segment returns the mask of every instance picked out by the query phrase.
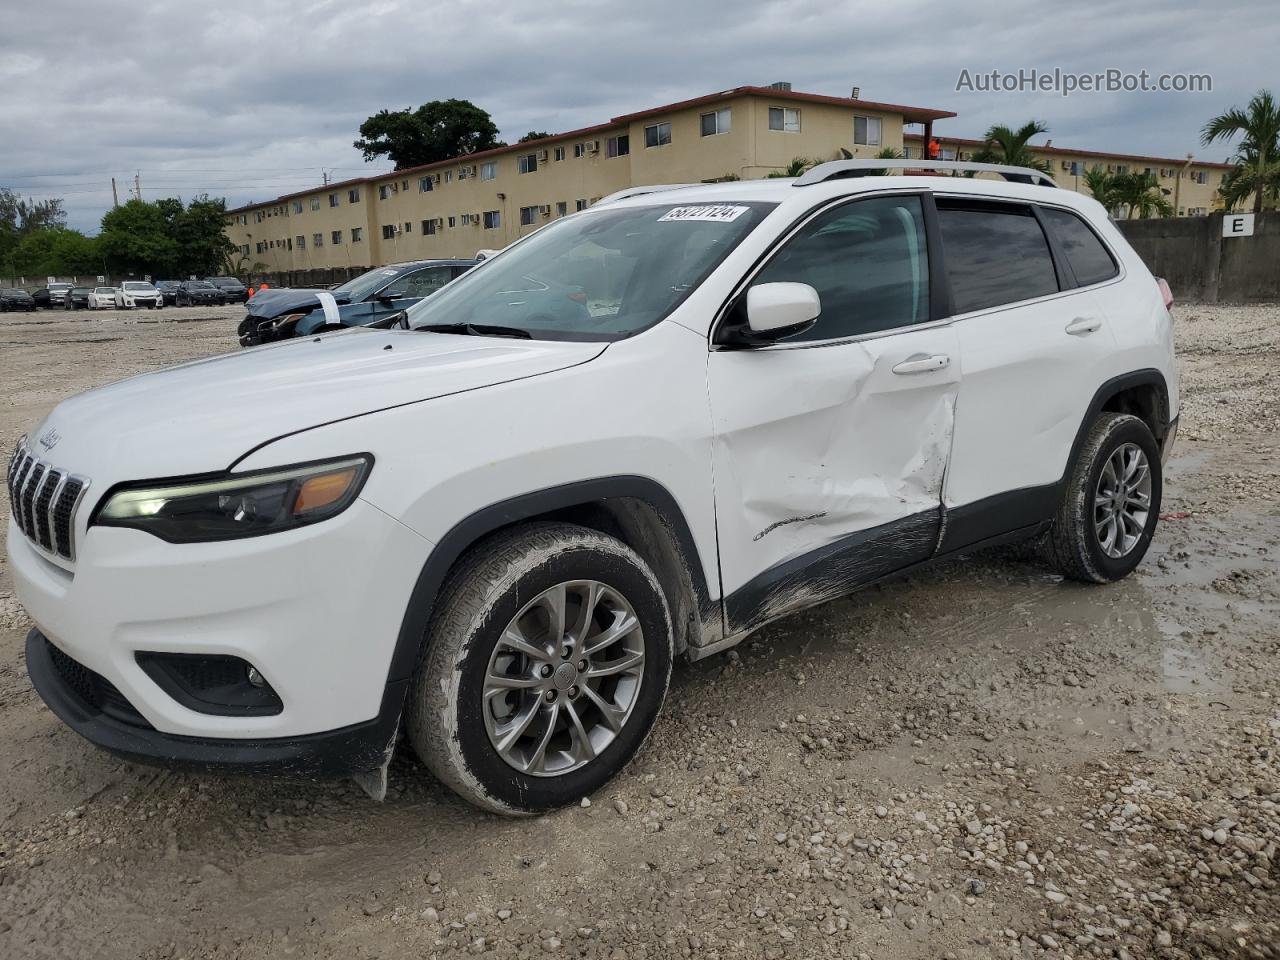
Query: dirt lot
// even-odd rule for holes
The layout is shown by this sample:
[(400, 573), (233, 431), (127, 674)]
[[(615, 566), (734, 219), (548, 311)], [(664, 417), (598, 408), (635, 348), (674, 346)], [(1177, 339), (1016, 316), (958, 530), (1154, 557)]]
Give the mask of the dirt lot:
[[(483, 815), (453, 799), (403, 751), (392, 767), (392, 795), (375, 805), (351, 783), (297, 784), (179, 775), (123, 763), (92, 748), (58, 723), (29, 687), (21, 650), (28, 625), (0, 560), (0, 957), (198, 958), (511, 956), (664, 957), (1280, 957), (1280, 569), (1280, 307), (1179, 307), (1177, 320), (1185, 394), (1181, 438), (1166, 480), (1165, 521), (1138, 576), (1106, 588), (1065, 583), (1030, 562), (980, 555), (853, 596), (769, 627), (737, 650), (678, 670), (660, 726), (636, 762), (588, 805), (521, 822)], [(230, 349), (239, 308), (65, 318), (51, 313), (0, 316), (0, 441), (6, 451), (22, 430), (64, 395), (129, 374)]]

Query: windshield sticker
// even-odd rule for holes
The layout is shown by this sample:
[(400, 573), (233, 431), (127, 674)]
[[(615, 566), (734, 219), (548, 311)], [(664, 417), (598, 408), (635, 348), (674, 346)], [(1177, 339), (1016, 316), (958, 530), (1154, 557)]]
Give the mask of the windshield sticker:
[(398, 271), (391, 269), (384, 269), (380, 271), (380, 275), (385, 276), (389, 276), (393, 277), (398, 275)]
[(732, 222), (750, 209), (746, 206), (734, 205), (699, 205), (675, 207), (659, 218), (658, 222), (702, 221), (719, 222)]

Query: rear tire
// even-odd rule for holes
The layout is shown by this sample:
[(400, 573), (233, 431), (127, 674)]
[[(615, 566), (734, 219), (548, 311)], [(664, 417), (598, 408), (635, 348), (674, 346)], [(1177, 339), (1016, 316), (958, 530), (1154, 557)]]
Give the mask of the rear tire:
[(477, 807), (506, 814), (530, 814), (571, 803), (598, 789), (624, 767), (646, 739), (665, 699), (674, 653), (670, 615), (663, 592), (648, 565), (624, 543), (593, 530), (564, 523), (537, 523), (496, 535), (460, 561), (441, 590), (429, 627), (427, 652), (413, 679), (406, 716), (408, 737), (426, 766), (446, 785)]
[(1148, 425), (1136, 416), (1105, 411), (1095, 419), (1068, 473), (1056, 518), (1045, 544), (1047, 559), (1065, 577), (1083, 582), (1104, 583), (1120, 580), (1135, 569), (1146, 553), (1158, 521), (1162, 491), (1160, 451)]

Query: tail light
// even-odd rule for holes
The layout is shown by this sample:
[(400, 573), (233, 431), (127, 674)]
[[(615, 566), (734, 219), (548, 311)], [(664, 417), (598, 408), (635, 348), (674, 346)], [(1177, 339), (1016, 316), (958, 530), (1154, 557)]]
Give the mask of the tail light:
[(588, 298), (586, 293), (581, 291), (576, 291), (568, 294), (567, 297), (572, 301), (586, 305)]
[(1167, 281), (1163, 278), (1157, 278), (1156, 282), (1162, 297), (1163, 303), (1166, 309), (1171, 311), (1174, 301), (1172, 293)]

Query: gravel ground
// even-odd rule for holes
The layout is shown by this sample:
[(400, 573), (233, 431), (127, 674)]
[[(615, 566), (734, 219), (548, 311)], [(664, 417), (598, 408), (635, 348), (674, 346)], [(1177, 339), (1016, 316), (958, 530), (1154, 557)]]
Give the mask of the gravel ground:
[[(0, 957), (190, 958), (536, 956), (671, 958), (1280, 957), (1280, 578), (1275, 559), (1280, 537), (1280, 306), (1181, 307), (1177, 311), (1184, 394), (1182, 433), (1166, 478), (1165, 516), (1147, 561), (1132, 579), (1105, 588), (1070, 584), (1017, 557), (978, 555), (857, 594), (775, 624), (729, 653), (678, 670), (657, 732), (631, 767), (587, 804), (530, 821), (484, 815), (453, 799), (403, 751), (393, 765), (389, 800), (374, 805), (352, 783), (304, 784), (180, 775), (128, 764), (95, 750), (58, 723), (29, 688), (20, 647), (28, 625), (0, 561)], [(23, 427), (66, 394), (131, 373), (230, 349), (239, 308), (144, 315), (0, 317), (0, 439), (7, 449)]]

